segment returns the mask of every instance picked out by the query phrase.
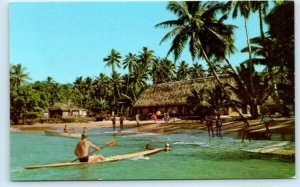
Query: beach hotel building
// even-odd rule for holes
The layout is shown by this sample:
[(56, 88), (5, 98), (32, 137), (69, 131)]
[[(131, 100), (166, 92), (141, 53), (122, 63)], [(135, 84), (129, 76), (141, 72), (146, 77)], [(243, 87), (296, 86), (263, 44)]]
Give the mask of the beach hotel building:
[[(143, 115), (154, 112), (159, 111), (163, 114), (165, 111), (170, 113), (175, 112), (177, 116), (197, 116), (190, 108), (187, 103), (187, 98), (192, 95), (192, 90), (196, 90), (197, 92), (201, 89), (213, 90), (218, 83), (214, 77), (208, 77), (191, 80), (187, 80), (179, 81), (157, 84), (152, 86), (144, 91), (140, 97), (133, 106), (134, 112)], [(229, 91), (230, 98), (239, 104), (239, 110), (247, 116), (250, 115), (249, 106), (245, 105), (237, 96), (233, 91)], [(228, 116), (238, 116), (238, 113), (228, 104), (224, 104), (219, 112), (223, 115)], [(236, 86), (236, 81), (232, 77), (228, 76), (220, 76), (220, 79), (223, 85), (227, 85)], [(258, 111), (260, 108), (258, 105)]]

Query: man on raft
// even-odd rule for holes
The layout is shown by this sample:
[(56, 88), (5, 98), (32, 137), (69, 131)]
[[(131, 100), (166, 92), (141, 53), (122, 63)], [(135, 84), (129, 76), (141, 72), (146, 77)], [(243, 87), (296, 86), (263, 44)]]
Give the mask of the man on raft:
[(87, 140), (87, 137), (84, 132), (81, 137), (81, 140), (78, 142), (74, 151), (74, 153), (78, 158), (80, 162), (92, 162), (99, 161), (107, 159), (101, 155), (89, 155), (89, 147), (91, 147), (95, 149), (96, 150), (100, 150), (100, 148), (95, 145), (91, 142)]

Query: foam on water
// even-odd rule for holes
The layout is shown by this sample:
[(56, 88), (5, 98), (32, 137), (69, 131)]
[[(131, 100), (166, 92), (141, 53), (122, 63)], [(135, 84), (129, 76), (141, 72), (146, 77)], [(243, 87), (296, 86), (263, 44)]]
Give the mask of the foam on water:
[(142, 160), (150, 160), (150, 157), (144, 156), (137, 156), (139, 157), (130, 158), (130, 160), (135, 160), (133, 161)]

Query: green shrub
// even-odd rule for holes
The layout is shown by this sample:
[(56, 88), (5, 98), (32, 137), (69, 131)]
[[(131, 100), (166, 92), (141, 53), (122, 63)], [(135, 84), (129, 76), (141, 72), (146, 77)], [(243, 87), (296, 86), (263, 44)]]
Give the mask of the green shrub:
[(66, 118), (62, 118), (62, 122), (67, 123), (72, 123), (77, 122), (77, 119), (73, 117), (70, 117)]
[(42, 117), (42, 114), (39, 112), (28, 112), (26, 116), (27, 119), (34, 119)]

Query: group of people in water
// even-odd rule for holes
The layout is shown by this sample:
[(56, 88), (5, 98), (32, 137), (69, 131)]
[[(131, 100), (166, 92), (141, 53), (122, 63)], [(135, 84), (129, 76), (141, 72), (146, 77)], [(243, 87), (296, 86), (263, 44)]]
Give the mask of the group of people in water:
[[(206, 124), (208, 131), (209, 138), (210, 137), (216, 135), (219, 137), (222, 137), (221, 130), (222, 132), (222, 125), (223, 123), (219, 113), (216, 117), (215, 119), (216, 131), (217, 131), (215, 135), (214, 133), (213, 126), (213, 117), (211, 116), (207, 116), (206, 119)], [(262, 123), (265, 125), (266, 131), (266, 136), (270, 138), (271, 132), (269, 128), (270, 125), (273, 120), (269, 112), (266, 112), (262, 117), (260, 123)], [(248, 138), (249, 141), (251, 141), (250, 132), (250, 128), (249, 130), (250, 125), (247, 119), (248, 118), (243, 118), (243, 126), (241, 130), (242, 134), (242, 140), (241, 142), (243, 143), (245, 138)]]
[[(100, 150), (100, 147), (97, 146), (91, 142), (87, 139), (88, 135), (87, 129), (88, 128), (84, 127), (81, 135), (81, 139), (77, 144), (75, 148), (74, 153), (77, 157), (80, 162), (92, 162), (99, 161), (107, 159), (101, 155), (90, 155), (89, 151), (89, 147), (91, 147), (96, 151)], [(209, 138), (210, 137), (216, 135), (219, 137), (222, 137), (222, 128), (223, 122), (220, 114), (217, 114), (215, 118), (216, 134), (214, 134), (213, 125), (213, 117), (211, 116), (207, 116), (206, 119), (206, 124), (208, 131)], [(251, 142), (249, 126), (250, 127), (248, 120), (245, 118), (243, 119), (242, 136), (242, 142), (243, 144), (245, 138), (248, 138), (249, 142), (250, 140)], [(270, 114), (271, 113), (267, 113), (262, 116), (262, 118), (260, 122), (263, 122), (265, 126), (267, 135), (268, 134), (269, 136), (271, 133), (269, 128), (270, 124), (273, 120)], [(165, 144), (165, 151), (171, 151), (170, 145), (169, 144)], [(70, 129), (65, 124), (63, 131), (63, 132), (68, 133)], [(123, 122), (121, 119), (121, 115), (120, 117), (120, 128), (123, 129)], [(147, 144), (146, 147), (147, 150), (152, 150), (150, 144)], [(115, 119), (115, 116), (112, 117)], [(114, 121), (113, 124), (115, 124)]]
[(208, 129), (209, 138), (210, 136), (211, 138), (211, 134), (213, 138), (214, 136), (215, 135), (219, 136), (217, 137), (222, 137), (221, 130), (222, 132), (222, 124), (223, 124), (222, 120), (220, 116), (220, 114), (217, 114), (215, 122), (216, 128), (216, 132), (217, 130), (216, 134), (215, 133), (214, 135), (213, 127), (213, 117), (211, 116), (207, 116), (206, 119), (206, 125)]
[[(120, 132), (123, 131), (124, 127), (123, 125), (124, 121), (124, 115), (123, 117), (122, 113), (118, 113), (120, 114), (117, 116), (119, 116), (119, 120), (120, 126), (119, 126), (120, 128)], [(113, 131), (116, 131), (116, 117), (114, 113), (114, 111), (112, 111), (112, 113), (111, 117), (112, 123)]]

